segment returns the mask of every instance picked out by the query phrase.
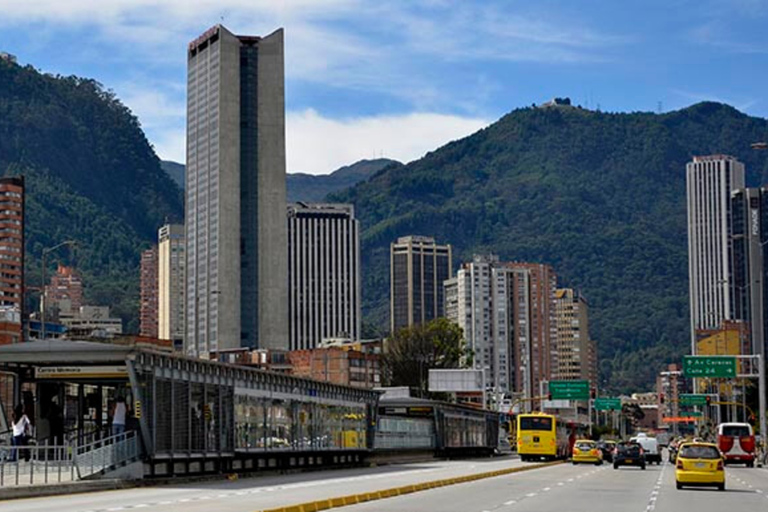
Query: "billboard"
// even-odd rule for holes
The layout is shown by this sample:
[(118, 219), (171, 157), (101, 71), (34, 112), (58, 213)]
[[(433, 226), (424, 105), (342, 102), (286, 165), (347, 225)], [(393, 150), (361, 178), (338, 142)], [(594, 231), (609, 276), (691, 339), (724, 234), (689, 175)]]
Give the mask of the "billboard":
[(484, 385), (483, 370), (469, 369), (429, 369), (429, 375), (428, 390), (431, 392), (482, 392)]

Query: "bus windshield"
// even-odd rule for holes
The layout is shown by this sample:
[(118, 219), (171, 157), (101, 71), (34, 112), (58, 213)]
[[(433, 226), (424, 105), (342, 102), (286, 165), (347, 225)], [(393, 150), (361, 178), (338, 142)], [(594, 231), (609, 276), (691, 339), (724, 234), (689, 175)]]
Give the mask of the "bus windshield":
[(529, 430), (548, 431), (552, 431), (553, 422), (552, 418), (548, 417), (528, 416), (520, 417), (519, 430)]

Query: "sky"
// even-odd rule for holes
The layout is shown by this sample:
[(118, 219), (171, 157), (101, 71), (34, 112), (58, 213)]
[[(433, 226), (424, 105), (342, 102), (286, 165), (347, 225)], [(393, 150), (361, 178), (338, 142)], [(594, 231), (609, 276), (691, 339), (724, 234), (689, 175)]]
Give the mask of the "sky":
[(285, 29), (286, 142), (288, 172), (324, 174), (363, 158), (385, 157), (408, 162), (453, 140), (475, 132), (514, 109), (560, 97), (570, 97), (575, 104), (613, 112), (676, 110), (706, 99), (727, 103), (750, 115), (768, 118), (768, 29), (768, 0), (484, 0), (423, 0), (419, 1), (347, 0), (0, 0), (0, 50), (16, 55), (19, 61), (47, 73), (94, 78), (113, 91), (136, 115), (160, 158), (185, 162), (186, 44), (219, 22), (238, 35), (266, 35), (281, 27)]

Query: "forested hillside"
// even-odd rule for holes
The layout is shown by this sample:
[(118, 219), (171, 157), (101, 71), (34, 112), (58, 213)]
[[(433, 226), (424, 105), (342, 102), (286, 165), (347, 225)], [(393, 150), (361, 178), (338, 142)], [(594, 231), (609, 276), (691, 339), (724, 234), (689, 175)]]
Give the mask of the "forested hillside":
[(26, 230), (27, 238), (27, 286), (39, 286), (40, 256), (43, 248), (71, 239), (78, 243), (73, 253), (64, 248), (49, 258), (52, 271), (58, 259), (75, 265), (84, 273), (86, 297), (91, 303), (113, 305), (116, 313), (130, 321), (129, 330), (135, 330), (138, 304), (138, 265), (140, 251), (156, 240), (157, 227), (165, 220), (180, 221), (184, 215), (181, 189), (160, 169), (160, 162), (144, 135), (136, 118), (113, 94), (95, 81), (74, 77), (60, 77), (42, 74), (30, 66), (23, 67), (0, 60), (0, 171), (5, 175), (25, 175), (27, 190)]
[(387, 326), (389, 289), (389, 244), (399, 236), (410, 234), (429, 235), (454, 246), (455, 262), (467, 261), (476, 253), (498, 253), (502, 259), (550, 263), (557, 270), (561, 285), (579, 288), (590, 301), (591, 336), (598, 341), (601, 373), (604, 383), (619, 391), (651, 386), (661, 363), (677, 359), (689, 347), (685, 185), (685, 165), (694, 154), (729, 153), (746, 162), (749, 185), (766, 183), (768, 175), (767, 155), (750, 150), (750, 143), (768, 138), (766, 120), (746, 116), (731, 107), (715, 103), (701, 103), (685, 109), (660, 115), (648, 113), (603, 113), (571, 107), (527, 108), (513, 111), (494, 124), (466, 138), (451, 143), (408, 165), (384, 169), (367, 181), (334, 196), (335, 200), (354, 203), (363, 227), (364, 315), (384, 332)]

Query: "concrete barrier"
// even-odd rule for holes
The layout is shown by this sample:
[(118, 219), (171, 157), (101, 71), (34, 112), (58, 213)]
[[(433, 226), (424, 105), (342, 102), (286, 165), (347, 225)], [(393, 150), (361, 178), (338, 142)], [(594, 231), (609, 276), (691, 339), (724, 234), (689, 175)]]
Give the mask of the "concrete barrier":
[(563, 461), (556, 461), (522, 466), (444, 479), (425, 482), (371, 492), (345, 496), (283, 507), (265, 509), (259, 512), (314, 512), (370, 501), (374, 501), (440, 487), (495, 477), (536, 469), (561, 464)]

